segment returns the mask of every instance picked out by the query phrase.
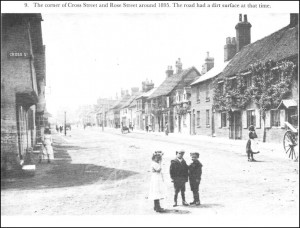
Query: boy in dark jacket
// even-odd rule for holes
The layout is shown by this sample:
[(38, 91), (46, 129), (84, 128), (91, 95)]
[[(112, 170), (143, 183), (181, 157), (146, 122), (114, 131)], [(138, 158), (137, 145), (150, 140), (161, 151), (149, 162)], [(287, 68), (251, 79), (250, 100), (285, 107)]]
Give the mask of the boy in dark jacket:
[(189, 166), (189, 179), (191, 190), (193, 193), (194, 201), (189, 204), (191, 205), (200, 205), (199, 188), (200, 183), (202, 174), (202, 165), (198, 159), (199, 159), (199, 153), (191, 153), (191, 156), (192, 162)]
[(252, 143), (253, 144), (255, 143), (254, 139), (257, 138), (257, 133), (256, 135), (255, 129), (253, 125), (252, 124), (249, 128), (249, 138), (246, 145), (246, 151), (248, 158), (248, 160), (249, 162), (256, 161), (253, 156), (253, 154), (256, 154), (260, 152), (258, 151), (253, 151), (252, 147)]
[(188, 206), (185, 199), (185, 183), (188, 182), (188, 167), (184, 159), (183, 160), (183, 156), (185, 152), (182, 150), (180, 151), (176, 151), (176, 155), (177, 157), (173, 160), (171, 162), (170, 170), (170, 174), (172, 181), (174, 184), (175, 193), (174, 200), (174, 205), (172, 206), (176, 207), (177, 203), (178, 193), (181, 192), (182, 202), (183, 206)]

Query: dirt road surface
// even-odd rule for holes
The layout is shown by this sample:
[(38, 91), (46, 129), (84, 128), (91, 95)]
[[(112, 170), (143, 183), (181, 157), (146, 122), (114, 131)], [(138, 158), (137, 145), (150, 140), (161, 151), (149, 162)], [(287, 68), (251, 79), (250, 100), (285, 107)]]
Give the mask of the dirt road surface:
[[(247, 162), (244, 146), (233, 145), (224, 141), (209, 141), (197, 138), (182, 138), (148, 133), (134, 132), (127, 134), (121, 134), (120, 130), (106, 129), (102, 132), (101, 128), (75, 129), (66, 136), (58, 134), (53, 134), (54, 140), (55, 160), (49, 164), (45, 162), (37, 165), (35, 177), (8, 177), (1, 180), (1, 215), (155, 215), (159, 216), (178, 215), (190, 215), (194, 218), (199, 220), (199, 226), (208, 218), (216, 218), (229, 216), (239, 218), (249, 218), (248, 224), (255, 221), (257, 217), (266, 219), (265, 224), (269, 224), (267, 218), (281, 219), (291, 225), (299, 223), (299, 173), (298, 162), (294, 162), (284, 157), (273, 156), (270, 152), (266, 151), (256, 156), (257, 162)], [(203, 165), (203, 174), (200, 188), (201, 206), (195, 207), (186, 207), (180, 206), (173, 209), (173, 188), (169, 175), (170, 160), (175, 157), (175, 152), (179, 149), (184, 149), (186, 153), (185, 158), (190, 163), (189, 153), (195, 151), (200, 152), (200, 160)], [(168, 197), (161, 203), (167, 212), (159, 215), (153, 211), (153, 202), (147, 198), (150, 179), (151, 154), (156, 150), (164, 151), (163, 168), (165, 180), (168, 190)], [(186, 195), (188, 201), (192, 202), (192, 196), (188, 183)]]

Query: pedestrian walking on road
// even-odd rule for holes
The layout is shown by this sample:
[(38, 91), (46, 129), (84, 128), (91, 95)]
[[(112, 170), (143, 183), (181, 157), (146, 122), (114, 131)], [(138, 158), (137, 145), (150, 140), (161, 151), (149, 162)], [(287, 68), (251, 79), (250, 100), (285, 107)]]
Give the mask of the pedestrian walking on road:
[(190, 205), (196, 205), (196, 206), (200, 205), (199, 186), (201, 181), (202, 171), (202, 166), (203, 166), (199, 160), (199, 153), (195, 152), (196, 153), (191, 153), (191, 156), (192, 162), (189, 166), (189, 181), (191, 190), (193, 193), (193, 198), (194, 198), (193, 202), (190, 203)]
[(257, 133), (256, 135), (255, 129), (253, 125), (252, 124), (249, 128), (249, 138), (246, 145), (246, 151), (249, 163), (250, 162), (256, 161), (253, 156), (255, 154), (256, 154), (260, 153), (257, 147), (257, 141), (254, 140), (257, 138)]
[(152, 157), (151, 172), (152, 173), (151, 177), (150, 194), (150, 198), (155, 201), (154, 202), (154, 210), (157, 212), (163, 212), (164, 210), (160, 205), (160, 200), (164, 199), (166, 195), (166, 189), (162, 172), (161, 161), (162, 163), (162, 157), (163, 153), (160, 151), (155, 151)]
[(40, 163), (41, 161), (41, 160), (47, 158), (49, 164), (50, 162), (50, 161), (54, 159), (54, 155), (52, 145), (52, 138), (50, 129), (46, 128), (44, 132), (43, 145), (42, 157), (40, 159)]
[(176, 151), (176, 155), (177, 157), (173, 160), (171, 162), (170, 170), (170, 174), (172, 181), (174, 184), (175, 193), (174, 198), (174, 205), (172, 206), (176, 207), (177, 205), (178, 193), (181, 192), (182, 201), (182, 205), (187, 206), (189, 206), (188, 205), (185, 199), (185, 183), (188, 182), (188, 167), (183, 157), (185, 152), (184, 150), (179, 150), (181, 151)]
[(167, 122), (165, 125), (165, 134), (168, 136), (169, 131), (168, 124)]

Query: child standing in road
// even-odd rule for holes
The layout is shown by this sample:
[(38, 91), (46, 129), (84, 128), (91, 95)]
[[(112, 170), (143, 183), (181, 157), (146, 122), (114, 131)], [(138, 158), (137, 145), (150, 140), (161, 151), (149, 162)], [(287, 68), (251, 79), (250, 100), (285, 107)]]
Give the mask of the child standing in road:
[(249, 138), (246, 145), (246, 152), (248, 157), (248, 161), (251, 162), (256, 161), (253, 156), (253, 154), (256, 154), (260, 152), (255, 147), (256, 145), (255, 138), (257, 138), (257, 133), (256, 135), (255, 129), (253, 125), (252, 124), (249, 128)]
[(154, 202), (154, 210), (157, 212), (163, 212), (164, 210), (160, 205), (160, 200), (165, 198), (165, 194), (166, 192), (164, 180), (162, 172), (161, 161), (162, 163), (162, 157), (163, 153), (160, 151), (155, 151), (152, 157), (152, 161), (151, 170), (152, 174), (151, 177), (150, 194), (150, 198), (155, 201)]
[(192, 162), (189, 166), (189, 179), (191, 191), (193, 192), (193, 195), (194, 201), (189, 204), (191, 205), (196, 205), (196, 206), (200, 205), (199, 187), (201, 179), (202, 173), (202, 166), (203, 166), (199, 160), (199, 153), (195, 153), (197, 152), (189, 154), (191, 155)]

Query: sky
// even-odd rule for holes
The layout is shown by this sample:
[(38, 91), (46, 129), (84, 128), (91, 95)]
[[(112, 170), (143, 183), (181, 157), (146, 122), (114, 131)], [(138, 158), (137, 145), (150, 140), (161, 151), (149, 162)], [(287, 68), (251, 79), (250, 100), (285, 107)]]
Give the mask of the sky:
[[(215, 66), (223, 62), (224, 54), (224, 46), (226, 37), (235, 37), (235, 26), (238, 22), (239, 15), (234, 13), (221, 14), (185, 13), (159, 14), (149, 13), (145, 14), (105, 13), (100, 14), (94, 13), (60, 14), (53, 13), (49, 14), (42, 14), (44, 20), (42, 23), (43, 41), (46, 46), (47, 108), (49, 112), (55, 115), (61, 109), (75, 109), (82, 104), (96, 104), (97, 98), (115, 98), (117, 93), (119, 97), (121, 88), (129, 90), (133, 87), (141, 87), (142, 82), (146, 79), (153, 81), (156, 88), (166, 77), (165, 71), (168, 65), (172, 65), (174, 70), (176, 60), (180, 57), (184, 68), (194, 66), (200, 71), (208, 51), (215, 60)], [(252, 24), (251, 33), (251, 43), (276, 31), (289, 24), (289, 14), (248, 14), (248, 21)]]

